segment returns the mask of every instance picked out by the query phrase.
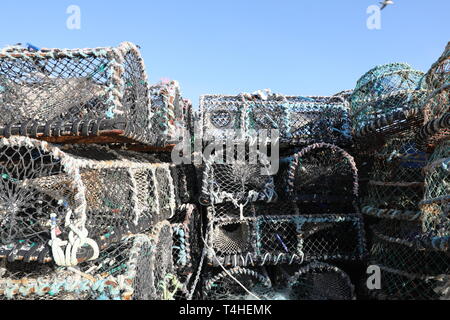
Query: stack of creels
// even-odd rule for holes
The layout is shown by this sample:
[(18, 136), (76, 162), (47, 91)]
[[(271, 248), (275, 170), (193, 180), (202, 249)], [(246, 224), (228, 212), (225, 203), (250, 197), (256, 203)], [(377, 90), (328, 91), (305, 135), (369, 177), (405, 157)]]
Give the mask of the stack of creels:
[(67, 267), (59, 267), (54, 264), (43, 264), (35, 263), (27, 264), (3, 261), (0, 267), (0, 299), (31, 300), (172, 300), (179, 286), (174, 272), (171, 253), (172, 241), (172, 231), (169, 222), (161, 222), (154, 227), (151, 233), (147, 235), (136, 235), (123, 238), (118, 242), (111, 245), (105, 250), (93, 261), (81, 263), (77, 268)]
[(449, 42), (443, 54), (431, 68), (426, 76), (426, 81), (431, 93), (426, 100), (423, 106), (424, 116), (424, 125), (420, 133), (420, 138), (425, 143), (428, 148), (428, 150), (433, 149), (442, 141), (448, 140), (450, 135), (450, 42)]
[(424, 100), (428, 94), (427, 87), (424, 82), (424, 74), (411, 68), (409, 65), (402, 63), (393, 63), (376, 67), (365, 74), (358, 82), (351, 98), (351, 115), (355, 138), (367, 140), (370, 138), (385, 137), (402, 131), (407, 127), (418, 125), (422, 122), (423, 116), (421, 108)]
[[(279, 130), (279, 142), (284, 146), (304, 146), (317, 142), (326, 142), (344, 146), (352, 143), (351, 126), (349, 116), (349, 104), (342, 96), (326, 97), (314, 97), (286, 96), (278, 94), (273, 94), (269, 91), (259, 91), (253, 94), (241, 94), (237, 96), (209, 95), (202, 96), (200, 100), (201, 124), (204, 139), (227, 139), (236, 135), (236, 129), (240, 132), (242, 138), (251, 141), (258, 138), (262, 140), (276, 137), (272, 135), (271, 130)], [(267, 137), (262, 137), (263, 130), (267, 131)]]
[(168, 82), (162, 82), (156, 85), (150, 86), (151, 106), (151, 110), (154, 120), (158, 125), (157, 131), (161, 132), (158, 138), (158, 145), (163, 146), (169, 146), (177, 143), (179, 138), (184, 136), (186, 130), (190, 135), (192, 132), (192, 103), (188, 100), (182, 98), (181, 93), (180, 86), (177, 81), (172, 80)]
[(409, 130), (389, 139), (373, 156), (373, 167), (370, 174), (370, 180), (368, 184), (368, 193), (366, 197), (361, 200), (363, 214), (373, 217), (389, 219), (397, 219), (409, 221), (419, 221), (421, 214), (418, 204), (422, 200), (424, 192), (424, 178), (423, 169), (427, 164), (429, 155), (419, 149), (415, 139), (415, 131)]
[(0, 201), (2, 216), (0, 223), (0, 257), (12, 262), (16, 261), (48, 263), (52, 261), (61, 266), (74, 266), (83, 261), (95, 259), (101, 250), (125, 236), (148, 231), (157, 223), (174, 216), (176, 207), (174, 185), (168, 164), (154, 163), (152, 158), (144, 154), (129, 152), (116, 152), (106, 147), (92, 146), (79, 147), (68, 146), (62, 150), (43, 142), (23, 137), (14, 137), (0, 141), (0, 154), (1, 190)]
[(176, 299), (191, 299), (196, 288), (196, 273), (201, 263), (201, 259), (203, 252), (202, 227), (201, 215), (196, 205), (192, 204), (184, 204), (179, 207), (175, 216), (170, 220), (173, 232), (173, 244), (172, 251), (174, 264), (180, 286), (177, 293)]
[[(161, 129), (170, 117), (157, 117), (152, 114), (146, 71), (143, 60), (138, 49), (134, 44), (126, 42), (115, 48), (75, 49), (43, 49), (36, 51), (19, 47), (7, 47), (0, 52), (0, 136), (7, 137), (18, 135), (43, 139), (55, 143), (142, 143), (147, 145), (156, 146), (159, 139), (164, 133)], [(160, 113), (170, 114), (174, 111), (168, 108), (160, 110)]]

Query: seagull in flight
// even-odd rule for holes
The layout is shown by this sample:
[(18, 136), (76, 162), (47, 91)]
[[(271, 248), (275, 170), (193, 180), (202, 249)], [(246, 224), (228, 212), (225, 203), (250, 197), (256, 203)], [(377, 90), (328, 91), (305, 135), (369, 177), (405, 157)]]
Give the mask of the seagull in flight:
[(381, 7), (380, 10), (382, 10), (388, 6), (388, 5), (392, 5), (395, 3), (391, 0), (385, 0), (382, 2), (380, 2)]

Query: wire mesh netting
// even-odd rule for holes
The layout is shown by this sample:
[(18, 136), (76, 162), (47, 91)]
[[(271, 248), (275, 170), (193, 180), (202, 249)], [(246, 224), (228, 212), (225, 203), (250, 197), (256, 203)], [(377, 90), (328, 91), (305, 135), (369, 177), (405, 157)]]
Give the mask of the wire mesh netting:
[[(423, 216), (423, 227), (425, 231), (436, 237), (442, 237), (444, 241), (446, 237), (450, 237), (450, 141), (447, 140), (440, 144), (430, 158), (429, 164), (425, 169), (426, 174), (425, 183), (425, 195), (424, 199), (420, 204), (421, 209)], [(450, 240), (447, 240), (447, 246), (450, 246)]]
[(175, 139), (182, 134), (182, 130), (190, 130), (191, 128), (192, 106), (190, 102), (182, 98), (181, 95), (180, 87), (177, 81), (170, 81), (168, 82), (162, 82), (156, 85), (150, 86), (151, 104), (151, 109), (154, 116), (155, 123), (157, 123), (161, 132), (159, 145), (163, 145), (173, 143), (177, 140)]
[[(0, 134), (6, 137), (13, 135), (21, 135), (33, 137), (43, 137), (51, 141), (67, 141), (60, 137), (71, 136), (72, 141), (80, 140), (82, 136), (90, 136), (92, 141), (113, 142), (131, 141), (154, 145), (162, 132), (158, 131), (161, 119), (154, 117), (149, 107), (150, 103), (145, 65), (138, 49), (134, 44), (126, 42), (115, 48), (77, 49), (45, 49), (34, 51), (19, 47), (7, 47), (0, 52), (0, 101), (2, 101), (0, 120)], [(167, 113), (171, 110), (160, 110)]]
[(290, 276), (288, 281), (290, 294), (290, 300), (351, 300), (355, 299), (354, 286), (346, 273), (334, 266), (320, 262), (313, 262), (305, 266), (300, 267), (298, 271), (292, 276)]
[(374, 156), (374, 164), (370, 176), (370, 180), (368, 186), (368, 195), (362, 201), (363, 213), (368, 215), (387, 218), (398, 218), (410, 220), (420, 219), (421, 214), (417, 204), (422, 200), (424, 191), (424, 180), (423, 169), (426, 165), (428, 160), (428, 155), (420, 150), (417, 144), (414, 140), (414, 131), (408, 131), (388, 140), (381, 149), (376, 152)]
[(264, 295), (270, 292), (271, 284), (270, 278), (263, 272), (246, 268), (238, 267), (217, 273), (217, 272), (208, 275), (204, 282), (204, 285), (202, 289), (204, 300), (265, 300), (268, 298)]
[[(161, 281), (171, 276), (170, 262), (158, 259), (157, 250), (161, 249), (170, 250), (169, 244), (160, 245), (162, 236), (171, 240), (170, 234), (162, 232), (162, 227), (157, 227), (158, 231), (151, 236), (141, 235), (125, 238), (120, 242), (112, 245), (102, 252), (100, 256), (94, 261), (83, 263), (77, 268), (58, 267), (53, 264), (46, 264), (14, 262), (10, 263), (4, 260), (1, 268), (2, 274), (0, 281), (0, 294), (3, 299), (26, 300), (150, 300), (170, 298), (170, 294), (164, 293), (170, 290)], [(167, 265), (164, 278), (158, 268), (157, 263), (163, 263)]]
[(189, 291), (189, 287), (192, 276), (199, 266), (203, 246), (203, 242), (201, 237), (202, 233), (201, 217), (199, 212), (195, 205), (191, 204), (188, 204), (178, 209), (177, 215), (171, 219), (171, 221), (173, 232), (173, 246), (172, 251), (175, 268), (180, 281), (183, 285), (182, 291), (186, 293)]
[(427, 144), (432, 146), (438, 144), (440, 141), (449, 139), (450, 133), (450, 42), (446, 47), (444, 52), (440, 58), (433, 65), (427, 74), (426, 81), (432, 92), (425, 102), (423, 108), (424, 112), (425, 124), (420, 133), (420, 139), (427, 141)]
[(297, 201), (301, 214), (353, 213), (356, 209), (354, 205), (359, 191), (358, 171), (353, 157), (343, 150), (333, 145), (323, 143), (319, 143), (307, 147), (290, 158), (290, 163), (286, 177), (286, 185), (285, 189), (287, 197)]
[(424, 73), (412, 69), (409, 65), (402, 63), (393, 63), (375, 67), (375, 68), (367, 72), (358, 82), (351, 98), (351, 115), (356, 137), (363, 137), (367, 135), (380, 134), (386, 135), (400, 131), (406, 126), (414, 124), (420, 124), (423, 118), (419, 109), (428, 93), (423, 79)]
[(201, 169), (201, 191), (200, 202), (205, 205), (216, 204), (227, 202), (233, 202), (236, 206), (250, 202), (263, 201), (270, 202), (276, 200), (277, 196), (274, 189), (274, 179), (270, 171), (270, 162), (267, 156), (258, 151), (255, 153), (245, 147), (246, 150), (234, 150), (228, 153), (224, 152), (218, 152), (207, 159)]
[(15, 137), (0, 140), (0, 189), (0, 212), (2, 218), (0, 222), (0, 258), (6, 258), (10, 261), (18, 260), (46, 262), (53, 261), (62, 266), (69, 266), (78, 264), (80, 260), (87, 260), (98, 255), (98, 251), (128, 234), (134, 234), (148, 230), (158, 222), (175, 215), (175, 194), (168, 164), (146, 162), (152, 159), (140, 154), (126, 153), (127, 157), (105, 147), (96, 146), (74, 147), (66, 147), (64, 151), (43, 142), (23, 137)]
[(346, 145), (352, 142), (350, 121), (348, 114), (348, 104), (341, 96), (327, 97), (297, 97), (274, 94), (268, 91), (260, 91), (253, 94), (244, 93), (237, 96), (211, 95), (201, 96), (200, 107), (202, 119), (203, 133), (205, 137), (224, 139), (235, 134), (230, 130), (241, 130), (246, 137), (251, 137), (262, 130), (278, 130), (280, 134), (280, 142), (294, 145), (305, 145), (321, 141), (342, 145)]
[(171, 168), (172, 176), (176, 187), (175, 190), (177, 194), (177, 198), (182, 204), (186, 204), (191, 203), (195, 201), (195, 196), (197, 193), (197, 182), (195, 168), (193, 165), (172, 165)]

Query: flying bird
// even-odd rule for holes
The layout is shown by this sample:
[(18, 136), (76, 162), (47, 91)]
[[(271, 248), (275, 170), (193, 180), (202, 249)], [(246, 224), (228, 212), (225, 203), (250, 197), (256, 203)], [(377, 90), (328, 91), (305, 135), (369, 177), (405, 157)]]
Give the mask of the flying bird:
[(395, 3), (391, 0), (385, 0), (382, 2), (380, 2), (381, 7), (380, 10), (382, 10), (388, 6), (388, 5), (392, 5)]

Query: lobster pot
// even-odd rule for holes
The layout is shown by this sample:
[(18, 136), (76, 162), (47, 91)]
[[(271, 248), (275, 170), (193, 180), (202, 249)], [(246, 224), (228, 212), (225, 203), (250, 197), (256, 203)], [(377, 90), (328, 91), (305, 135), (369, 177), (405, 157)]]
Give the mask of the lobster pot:
[(347, 261), (353, 261), (362, 259), (366, 253), (364, 233), (362, 219), (359, 215), (347, 215), (299, 216), (259, 216), (255, 218), (215, 221), (209, 223), (208, 230), (208, 259), (211, 265), (242, 266), (253, 266), (291, 264), (317, 260), (326, 261), (330, 260)]
[(254, 139), (258, 136), (261, 142), (265, 138), (278, 138), (273, 136), (271, 130), (278, 130), (281, 143), (289, 145), (305, 145), (317, 142), (326, 142), (345, 145), (351, 143), (351, 126), (348, 113), (348, 105), (342, 97), (303, 97), (287, 96), (260, 91), (253, 94), (241, 94), (237, 96), (210, 95), (202, 96), (200, 102), (200, 108), (202, 120), (203, 134), (204, 138), (209, 139), (213, 138), (221, 140), (236, 136), (234, 131), (238, 130), (245, 138)]
[(197, 193), (197, 179), (195, 169), (195, 167), (191, 165), (185, 165), (173, 165), (170, 167), (175, 187), (176, 197), (180, 204), (187, 204), (195, 202), (195, 197)]
[(179, 83), (176, 81), (171, 81), (169, 82), (163, 82), (156, 85), (150, 86), (151, 104), (151, 109), (155, 121), (158, 125), (158, 129), (162, 134), (157, 138), (160, 139), (159, 144), (160, 145), (172, 144), (176, 142), (179, 136), (182, 136), (184, 130), (191, 131), (192, 105), (190, 101), (182, 98)]
[[(439, 145), (431, 157), (428, 165), (425, 169), (426, 174), (425, 183), (426, 187), (424, 200), (420, 204), (421, 209), (423, 216), (423, 227), (424, 231), (429, 233), (436, 237), (442, 237), (445, 241), (445, 237), (450, 236), (450, 154), (450, 141), (448, 140)], [(450, 243), (449, 239), (447, 240), (447, 247)]]
[(448, 139), (450, 134), (450, 60), (450, 41), (443, 54), (431, 68), (426, 76), (426, 80), (429, 87), (432, 92), (425, 102), (423, 107), (425, 119), (424, 120), (424, 126), (421, 131), (420, 136), (423, 140), (427, 141), (428, 146), (432, 148), (436, 146), (440, 141)]
[(274, 189), (274, 179), (271, 170), (271, 164), (268, 157), (258, 151), (252, 152), (252, 150), (242, 148), (242, 150), (234, 150), (227, 153), (220, 151), (210, 156), (198, 170), (201, 181), (201, 189), (200, 202), (204, 205), (219, 204), (227, 202), (231, 202), (236, 205), (259, 201), (271, 202), (276, 200), (277, 196)]
[(337, 267), (320, 262), (313, 262), (300, 268), (294, 275), (289, 278), (289, 288), (291, 300), (354, 300), (355, 298), (354, 287), (348, 275)]
[(450, 274), (450, 255), (446, 252), (437, 250), (440, 248), (433, 248), (431, 240), (421, 234), (419, 224), (416, 229), (404, 227), (403, 222), (384, 221), (372, 227), (373, 236), (373, 244), (370, 254), (370, 259), (373, 265), (378, 265), (412, 274), (419, 275), (438, 276), (444, 274)]
[(353, 157), (341, 148), (325, 143), (318, 143), (305, 148), (298, 153), (289, 158), (290, 163), (286, 176), (286, 181), (285, 194), (287, 198), (296, 201), (301, 214), (307, 214), (350, 213), (355, 212), (355, 201), (358, 196), (359, 189), (358, 172)]
[(378, 66), (366, 73), (358, 82), (351, 98), (351, 115), (356, 137), (360, 138), (371, 135), (389, 135), (403, 130), (411, 125), (420, 125), (422, 118), (420, 108), (428, 93), (423, 79), (424, 73), (412, 69), (409, 65), (402, 63), (395, 63)]
[[(206, 278), (202, 289), (205, 300), (250, 300), (252, 301), (261, 299), (262, 300), (268, 300), (267, 294), (270, 293), (271, 287), (271, 282), (269, 278), (262, 270), (237, 267), (220, 273), (214, 272), (210, 273)], [(248, 290), (245, 290), (237, 283), (239, 282)]]
[(428, 160), (428, 154), (419, 150), (417, 144), (414, 140), (414, 132), (411, 131), (397, 136), (388, 140), (384, 146), (374, 155), (374, 163), (370, 178), (368, 185), (368, 195), (362, 201), (362, 210), (364, 214), (381, 218), (394, 218), (406, 220), (415, 220), (419, 219), (421, 215), (418, 204), (423, 197), (424, 189), (424, 180), (423, 169), (426, 165)]
[(171, 241), (170, 230), (160, 225), (153, 235), (142, 235), (125, 238), (102, 252), (99, 258), (88, 263), (81, 264), (79, 269), (58, 268), (54, 265), (28, 264), (17, 262), (7, 263), (3, 276), (0, 280), (0, 297), (7, 300), (158, 300), (170, 297), (161, 289), (165, 286), (169, 292), (174, 280), (171, 261), (162, 260), (158, 250), (170, 250)]
[[(0, 101), (2, 101), (0, 116), (0, 135), (7, 137), (14, 135), (20, 135), (43, 139), (58, 143), (109, 143), (138, 142), (154, 146), (162, 132), (159, 128), (161, 120), (153, 117), (150, 106), (147, 78), (144, 63), (138, 49), (134, 44), (126, 42), (115, 48), (75, 49), (43, 49), (39, 51), (31, 51), (18, 47), (10, 47), (0, 51)], [(167, 113), (171, 110), (160, 110)]]
[(175, 194), (168, 164), (146, 162), (152, 158), (130, 152), (118, 153), (107, 148), (98, 146), (68, 147), (64, 151), (44, 142), (21, 137), (0, 140), (0, 204), (2, 215), (0, 222), (0, 258), (6, 258), (10, 261), (17, 260), (47, 262), (54, 260), (59, 266), (75, 265), (81, 260), (88, 260), (98, 255), (98, 251), (128, 234), (140, 233), (150, 229), (157, 223), (175, 215)]
[(177, 215), (170, 220), (173, 231), (173, 248), (172, 250), (175, 264), (178, 274), (184, 274), (188, 276), (192, 275), (198, 266), (203, 247), (201, 237), (202, 232), (201, 223), (201, 218), (200, 213), (195, 205), (191, 204), (187, 204), (178, 209)]
[(415, 275), (398, 270), (392, 269), (382, 266), (380, 266), (381, 274), (380, 276), (382, 280), (381, 285), (381, 290), (376, 290), (370, 291), (370, 295), (379, 300), (437, 300), (444, 299), (445, 293), (449, 286), (445, 281), (443, 281), (441, 276), (435, 277)]

